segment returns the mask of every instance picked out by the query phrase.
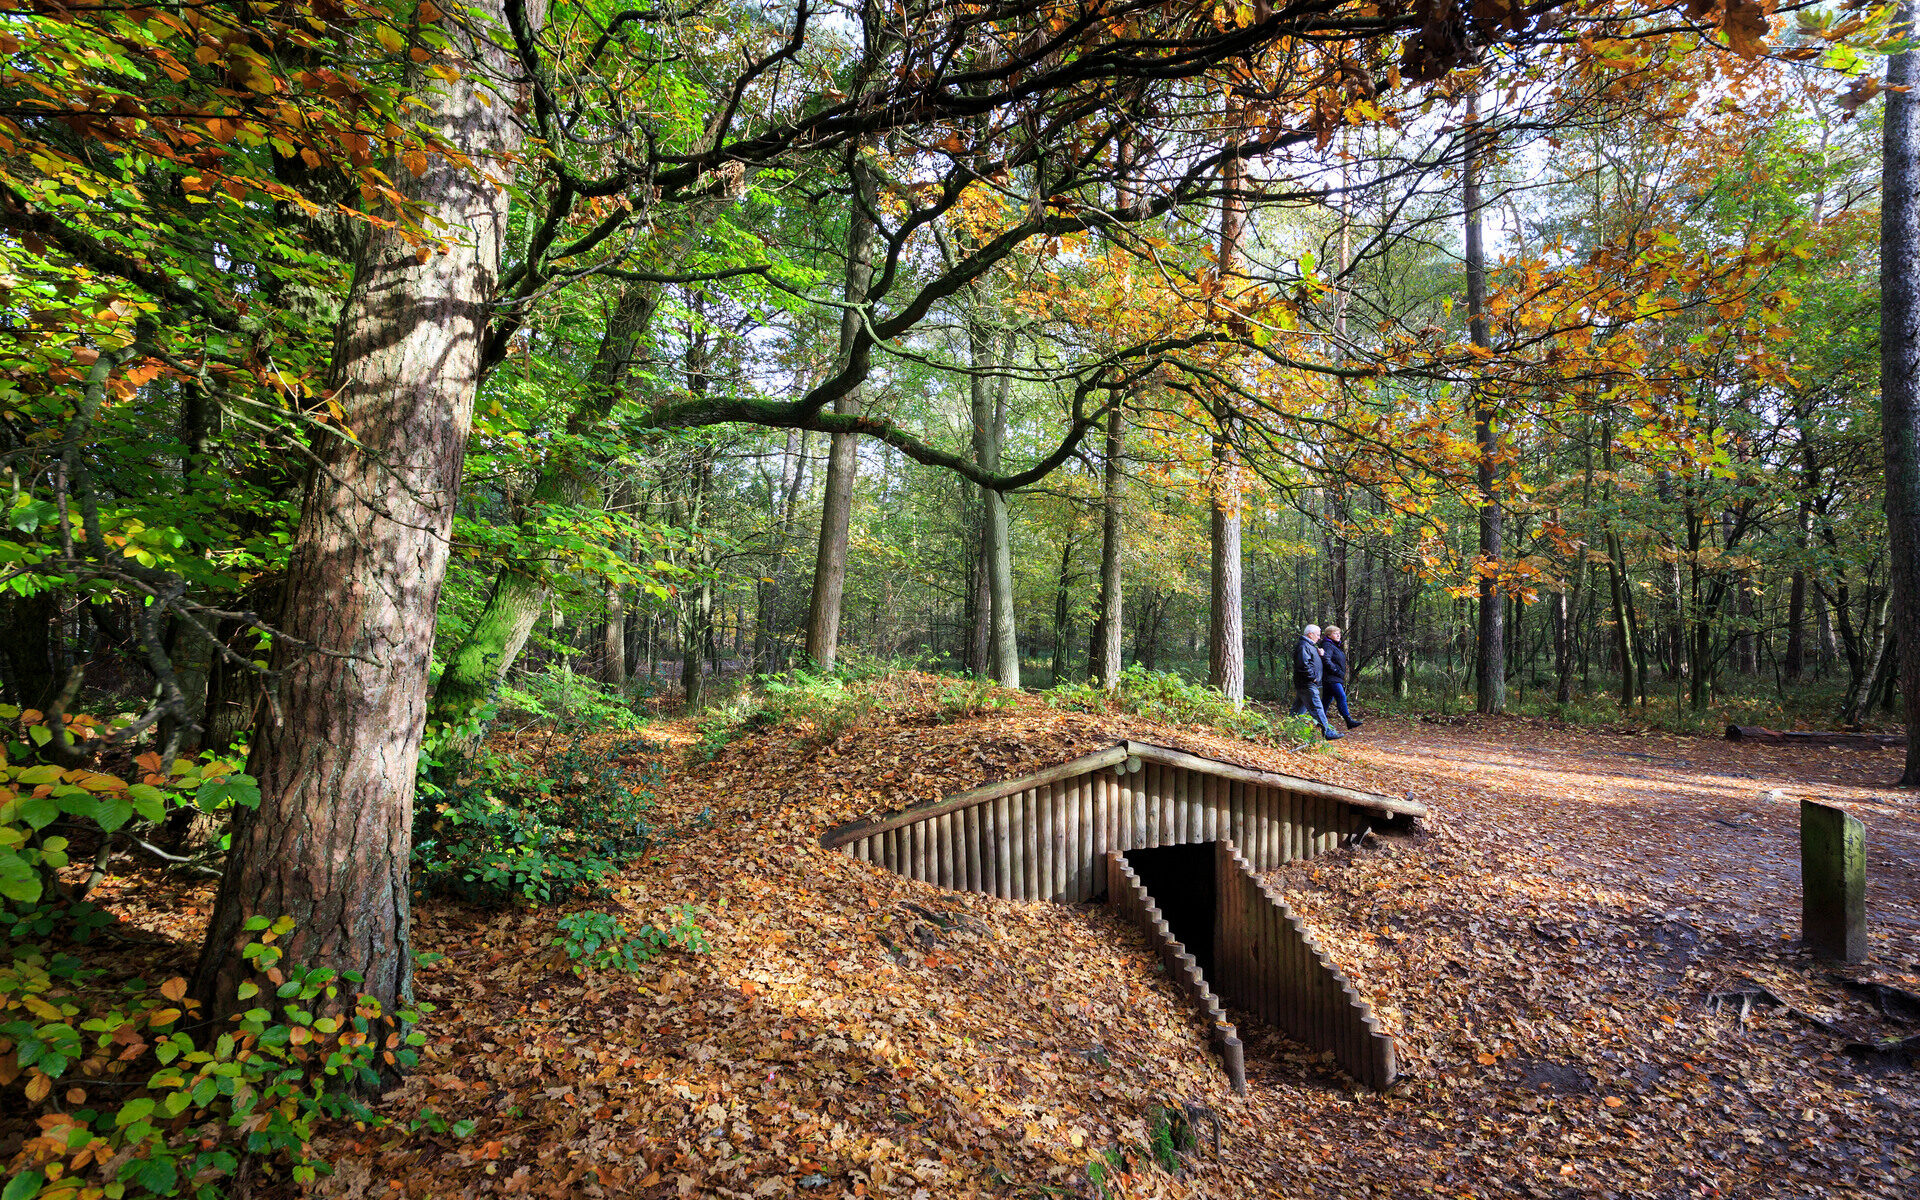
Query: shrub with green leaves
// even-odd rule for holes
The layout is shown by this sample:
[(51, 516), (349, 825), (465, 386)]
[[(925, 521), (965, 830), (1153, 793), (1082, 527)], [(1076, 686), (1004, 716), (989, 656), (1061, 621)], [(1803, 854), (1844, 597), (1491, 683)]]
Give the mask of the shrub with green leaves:
[(1311, 718), (1303, 716), (1275, 718), (1252, 706), (1236, 706), (1215, 688), (1192, 683), (1175, 673), (1151, 671), (1134, 662), (1123, 671), (1112, 694), (1084, 683), (1064, 683), (1042, 694), (1052, 707), (1074, 711), (1099, 712), (1117, 709), (1169, 725), (1200, 725), (1246, 740), (1278, 745), (1295, 745), (1315, 738)]
[(597, 747), (577, 742), (547, 762), (551, 775), (536, 775), (489, 757), (475, 761), (449, 779), (430, 771), (421, 780), (415, 819), (413, 862), (419, 889), (487, 906), (538, 906), (607, 893), (607, 879), (649, 847), (655, 833), (650, 813), (660, 768), (651, 758), (638, 768), (622, 760), (658, 750), (645, 740)]
[(567, 668), (528, 674), (501, 685), (496, 701), (497, 712), (511, 719), (547, 723), (573, 729), (608, 728), (630, 732), (643, 724), (649, 714), (636, 708), (631, 697)]
[(698, 910), (685, 904), (668, 907), (668, 921), (663, 927), (648, 923), (631, 930), (614, 915), (592, 909), (562, 916), (557, 923), (559, 935), (551, 943), (563, 950), (578, 975), (589, 969), (632, 972), (670, 949), (702, 954), (710, 948), (697, 921)]
[(261, 799), (257, 784), (232, 764), (209, 757), (164, 762), (156, 752), (143, 753), (129, 764), (134, 781), (103, 771), (40, 760), (57, 736), (79, 747), (103, 739), (114, 724), (83, 714), (67, 718), (56, 733), (42, 712), (0, 704), (0, 719), (13, 723), (18, 734), (0, 746), (0, 898), (28, 905), (59, 889), (57, 873), (68, 865), (75, 836), (95, 847), (99, 864), (116, 845), (141, 845), (175, 810), (188, 809), (205, 814), (224, 814), (235, 806), (256, 807)]
[[(259, 978), (241, 985), (238, 999), (252, 1004), (227, 1023), (201, 1028), (184, 978), (170, 978), (156, 987), (137, 979), (110, 986), (59, 943), (85, 944), (102, 923), (97, 910), (83, 906), (8, 911), (0, 921), (10, 951), (0, 969), (0, 1097), (35, 1116), (34, 1132), (7, 1160), (7, 1200), (117, 1200), (186, 1195), (212, 1200), (225, 1194), (228, 1180), (245, 1179), (248, 1188), (279, 1182), (307, 1184), (328, 1170), (310, 1146), (320, 1121), (343, 1117), (377, 1127), (389, 1124), (356, 1096), (377, 1085), (383, 1072), (413, 1067), (424, 1035), (407, 1031), (419, 1012), (385, 1013), (376, 999), (350, 990), (360, 979), (283, 962), (279, 942), (293, 929), (292, 919), (255, 917), (246, 927), (254, 939), (243, 950)], [(447, 1128), (429, 1110), (414, 1117), (413, 1124)]]

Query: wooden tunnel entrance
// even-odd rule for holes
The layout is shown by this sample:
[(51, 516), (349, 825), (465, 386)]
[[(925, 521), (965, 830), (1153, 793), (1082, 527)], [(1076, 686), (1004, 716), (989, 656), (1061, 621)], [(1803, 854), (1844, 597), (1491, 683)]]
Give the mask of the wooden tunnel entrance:
[(1393, 1047), (1366, 1005), (1261, 873), (1286, 862), (1327, 852), (1377, 825), (1424, 815), (1424, 805), (1214, 760), (1151, 744), (1129, 741), (1049, 769), (829, 830), (821, 844), (898, 873), (939, 886), (1017, 900), (1104, 901), (1145, 931), (1180, 988), (1200, 1011), (1236, 1087), (1245, 1086), (1238, 1034), (1225, 1019), (1221, 996), (1314, 1049), (1330, 1052), (1357, 1081), (1384, 1089), (1395, 1075)]
[(1215, 843), (1193, 843), (1162, 847), (1133, 849), (1123, 856), (1157, 906), (1175, 939), (1192, 952), (1203, 975), (1211, 980), (1215, 975), (1216, 855)]

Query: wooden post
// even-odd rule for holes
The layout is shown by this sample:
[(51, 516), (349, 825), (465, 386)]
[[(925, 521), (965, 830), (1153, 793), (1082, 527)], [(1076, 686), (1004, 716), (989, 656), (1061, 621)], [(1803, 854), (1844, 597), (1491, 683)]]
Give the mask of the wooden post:
[(1803, 910), (1803, 940), (1816, 954), (1858, 964), (1867, 958), (1865, 899), (1865, 825), (1838, 807), (1804, 799), (1801, 803)]

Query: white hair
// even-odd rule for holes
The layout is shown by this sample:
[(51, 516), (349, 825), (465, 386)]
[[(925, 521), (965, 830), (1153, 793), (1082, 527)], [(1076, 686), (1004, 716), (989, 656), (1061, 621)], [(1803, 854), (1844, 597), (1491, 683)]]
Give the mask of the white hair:
[(1310, 638), (1322, 632), (1320, 626), (1313, 624), (1307, 624), (1303, 630), (1303, 634)]

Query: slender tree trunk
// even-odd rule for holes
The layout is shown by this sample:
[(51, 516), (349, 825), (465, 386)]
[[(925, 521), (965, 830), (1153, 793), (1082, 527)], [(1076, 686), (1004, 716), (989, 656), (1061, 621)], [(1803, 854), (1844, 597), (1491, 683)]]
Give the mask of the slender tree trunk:
[(1108, 412), (1103, 472), (1101, 568), (1099, 594), (1099, 610), (1089, 648), (1089, 674), (1098, 685), (1109, 692), (1116, 687), (1123, 667), (1122, 648), (1124, 625), (1122, 567), (1123, 509), (1126, 489), (1124, 450), (1125, 418), (1118, 403)]
[[(1473, 417), (1478, 454), (1477, 491), (1479, 538), (1478, 630), (1476, 668), (1476, 708), (1483, 713), (1503, 713), (1506, 703), (1504, 610), (1497, 575), (1504, 556), (1504, 511), (1495, 485), (1498, 454), (1495, 396), (1485, 383), (1476, 379), (1473, 391)], [(1466, 119), (1468, 143), (1464, 168), (1465, 258), (1470, 337), (1476, 348), (1492, 348), (1486, 317), (1486, 268), (1483, 241), (1480, 178), (1485, 141), (1480, 131), (1477, 96), (1469, 92)]]
[(1070, 629), (1069, 625), (1072, 576), (1072, 558), (1076, 539), (1069, 537), (1063, 541), (1059, 570), (1057, 576), (1049, 686), (1058, 686), (1065, 671)]
[[(250, 1007), (236, 992), (254, 968), (242, 954), (250, 918), (291, 916), (294, 930), (279, 943), (289, 963), (360, 974), (359, 990), (391, 1009), (411, 1000), (409, 873), (414, 792), (438, 599), (508, 215), (509, 194), (478, 170), (435, 155), (419, 176), (396, 162), (387, 173), (449, 244), (423, 260), (394, 227), (372, 227), (357, 258), (337, 333), (329, 383), (356, 438), (321, 437), (314, 448), (322, 466), (309, 474), (290, 557), (272, 664), (278, 672), (278, 709), (258, 730), (248, 768), (262, 791), (258, 809), (241, 811), (193, 984), (212, 1018)], [(503, 173), (519, 143), (512, 96), (483, 95), (481, 79), (512, 78), (509, 55), (483, 40), (461, 57), (442, 52), (456, 78), (445, 85), (421, 75), (412, 116), (464, 154)], [(545, 16), (537, 0), (522, 12), (535, 25)], [(484, 0), (476, 14), (500, 20), (501, 10)]]
[[(1890, 58), (1884, 127), (1881, 235), (1881, 413), (1890, 558), (1890, 608), (1893, 627), (1902, 631), (1898, 675), (1908, 739), (1902, 786), (1920, 786), (1920, 636), (1912, 636), (1920, 627), (1920, 277), (1920, 132), (1913, 87), (1920, 85), (1915, 53), (1911, 49)], [(1911, 37), (1915, 26), (1916, 0), (1906, 0), (1899, 6), (1895, 34)]]
[[(1213, 443), (1213, 482), (1211, 490), (1210, 559), (1209, 683), (1237, 705), (1245, 701), (1245, 663), (1241, 547), (1242, 510), (1234, 460), (1233, 433), (1238, 420), (1224, 403), (1217, 415), (1220, 430)], [(1229, 159), (1222, 169), (1223, 200), (1219, 276), (1223, 294), (1228, 294), (1229, 281), (1237, 276), (1246, 223), (1245, 164), (1240, 159)]]
[[(837, 658), (857, 461), (858, 434), (832, 434), (807, 628), (806, 653), (820, 671), (832, 671)], [(871, 282), (874, 228), (871, 214), (877, 198), (874, 177), (856, 145), (848, 152), (848, 171), (855, 188), (848, 217), (847, 258), (843, 295), (850, 307), (843, 311), (839, 336), (839, 363), (843, 366), (852, 355), (866, 356), (858, 339), (863, 317), (857, 306), (864, 305)], [(862, 388), (856, 388), (835, 402), (835, 413), (850, 415), (860, 411)]]

